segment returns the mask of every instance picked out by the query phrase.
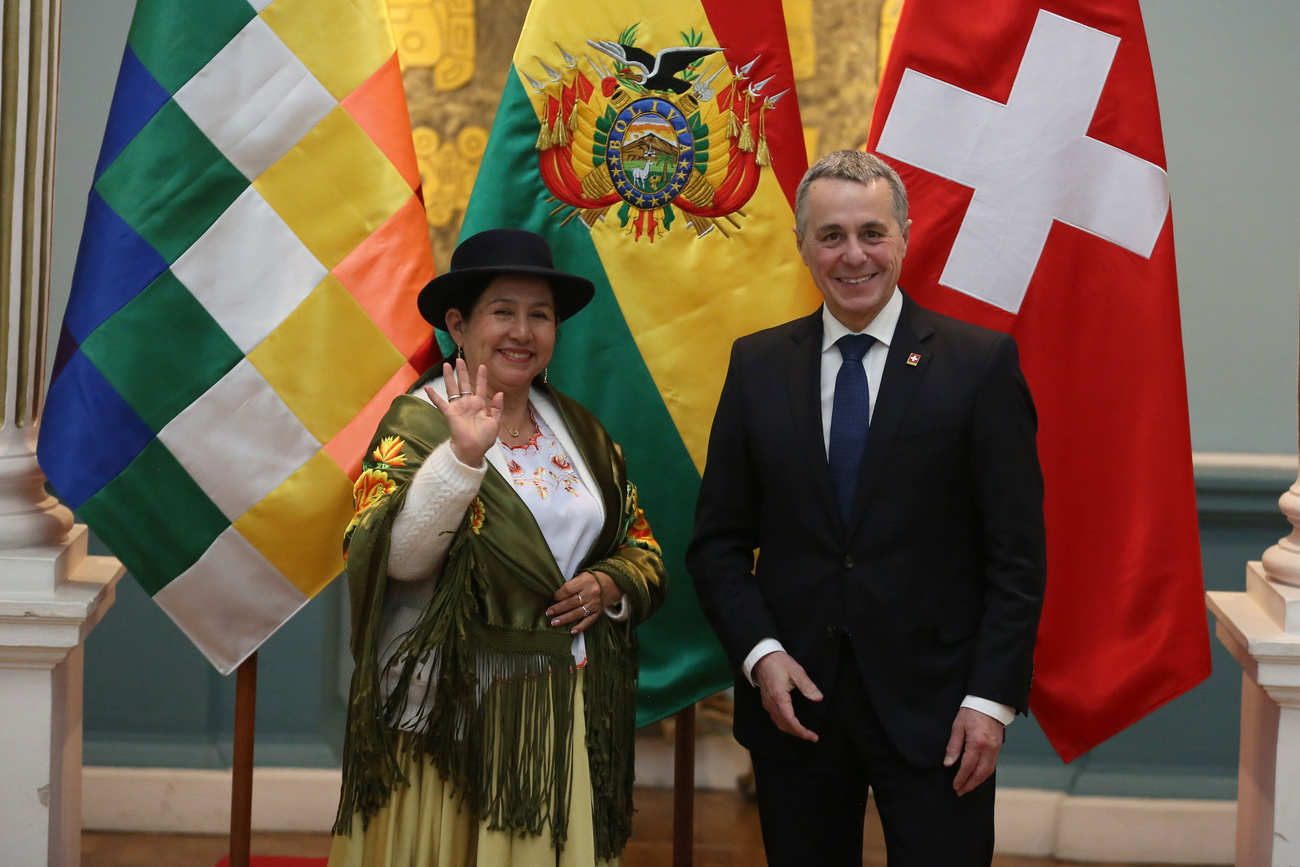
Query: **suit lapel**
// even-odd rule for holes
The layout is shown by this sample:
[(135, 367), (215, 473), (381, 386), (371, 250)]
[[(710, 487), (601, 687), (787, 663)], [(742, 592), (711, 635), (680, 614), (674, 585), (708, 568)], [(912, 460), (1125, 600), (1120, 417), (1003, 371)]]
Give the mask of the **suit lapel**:
[(820, 384), (822, 329), (821, 308), (813, 314), (796, 322), (791, 334), (790, 356), (783, 368), (786, 372), (786, 378), (790, 417), (794, 420), (798, 453), (806, 456), (814, 491), (824, 510), (833, 516), (834, 524), (842, 526), (826, 455), (822, 424), (822, 414)]
[(927, 370), (933, 348), (925, 343), (935, 333), (923, 311), (904, 295), (903, 306), (888, 353), (858, 481), (850, 526), (856, 528), (861, 521), (902, 423)]

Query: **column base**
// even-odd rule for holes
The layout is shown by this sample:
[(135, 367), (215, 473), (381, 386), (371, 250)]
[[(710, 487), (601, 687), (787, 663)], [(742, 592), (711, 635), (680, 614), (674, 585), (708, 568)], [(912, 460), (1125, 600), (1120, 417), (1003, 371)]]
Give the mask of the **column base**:
[(76, 867), (80, 862), (83, 641), (114, 601), (115, 585), (125, 571), (117, 559), (86, 556), (86, 526), (76, 525), (61, 545), (0, 551), (0, 780), (0, 840), (4, 840), (5, 862), (17, 865), (54, 865)]
[(1247, 565), (1246, 592), (1208, 592), (1207, 605), (1217, 621), (1216, 635), (1243, 668), (1242, 708), (1236, 853), (1237, 867), (1269, 867), (1300, 863), (1300, 840), (1291, 832), (1300, 825), (1300, 589), (1269, 579), (1259, 561)]

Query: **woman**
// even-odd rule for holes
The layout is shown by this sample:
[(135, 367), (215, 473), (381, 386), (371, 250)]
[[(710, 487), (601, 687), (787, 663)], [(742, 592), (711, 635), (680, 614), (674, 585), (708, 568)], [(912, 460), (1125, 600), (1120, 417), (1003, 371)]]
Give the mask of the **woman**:
[(591, 282), (555, 269), (545, 239), (530, 232), (501, 229), (476, 234), (455, 249), (449, 272), (431, 281), (418, 298), (420, 313), (456, 343), (455, 363), (443, 364), (441, 376), (396, 399), (377, 431), (356, 486), (357, 513), (344, 538), (354, 617), (353, 653), (356, 660), (344, 757), (344, 781), (330, 865), (585, 865), (616, 861), (630, 833), (636, 625), (656, 609), (663, 597), (663, 562), (626, 475), (621, 452), (593, 415), (546, 384), (558, 322), (580, 311), (594, 296)]

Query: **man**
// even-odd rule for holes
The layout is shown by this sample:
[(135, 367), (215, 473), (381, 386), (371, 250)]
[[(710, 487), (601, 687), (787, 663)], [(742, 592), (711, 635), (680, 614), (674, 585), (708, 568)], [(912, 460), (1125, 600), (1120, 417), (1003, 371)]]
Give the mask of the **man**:
[(1006, 723), (1026, 711), (1045, 573), (1042, 481), (1035, 448), (1036, 416), (1011, 337), (926, 311), (896, 288), (910, 229), (904, 185), (887, 163), (862, 152), (841, 150), (812, 165), (797, 190), (795, 230), (799, 252), (825, 302), (813, 315), (737, 340), (714, 421), (687, 563), (703, 607), (737, 670), (734, 733), (753, 758), (764, 843), (770, 865), (860, 865), (867, 788), (872, 788), (884, 829), (891, 867), (988, 865), (993, 853), (994, 770)]

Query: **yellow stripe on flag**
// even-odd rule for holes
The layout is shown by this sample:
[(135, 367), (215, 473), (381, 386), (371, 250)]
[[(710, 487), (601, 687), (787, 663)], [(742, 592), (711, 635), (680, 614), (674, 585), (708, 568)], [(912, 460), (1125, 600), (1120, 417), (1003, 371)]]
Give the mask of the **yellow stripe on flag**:
[[(727, 369), (731, 343), (739, 337), (809, 313), (821, 300), (796, 253), (793, 215), (772, 173), (765, 172), (756, 192), (744, 210), (740, 230), (729, 230), (730, 238), (716, 230), (699, 239), (693, 231), (672, 231), (657, 237), (652, 248), (645, 240), (635, 241), (612, 220), (597, 226), (591, 234), (634, 338), (697, 469), (703, 469), (708, 433)], [(783, 225), (786, 232), (775, 235), (753, 228), (762, 225)], [(755, 243), (746, 243), (746, 231), (759, 235)], [(646, 281), (646, 268), (654, 277)]]

